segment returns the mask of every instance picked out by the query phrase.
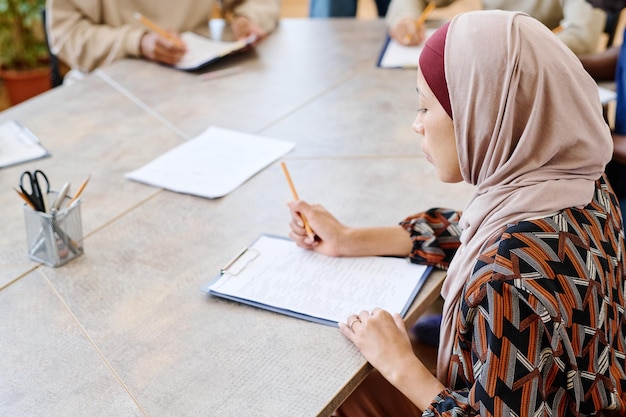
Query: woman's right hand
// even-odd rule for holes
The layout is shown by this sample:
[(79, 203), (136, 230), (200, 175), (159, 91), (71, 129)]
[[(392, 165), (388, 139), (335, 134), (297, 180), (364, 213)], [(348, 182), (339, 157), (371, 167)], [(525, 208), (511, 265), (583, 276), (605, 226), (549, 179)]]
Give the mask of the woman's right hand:
[(173, 40), (167, 39), (154, 32), (146, 32), (141, 39), (140, 49), (142, 56), (150, 60), (163, 63), (170, 65), (174, 65), (180, 61), (187, 50), (185, 44), (175, 32), (170, 32)]
[[(298, 246), (330, 256), (354, 257), (359, 256), (392, 256), (405, 257), (409, 255), (414, 243), (411, 236), (404, 228), (399, 225), (383, 227), (350, 227), (341, 223), (321, 205), (311, 205), (301, 200), (288, 203), (291, 214), (290, 231), (289, 236)], [(302, 216), (302, 214), (306, 219), (314, 235), (312, 239), (307, 233)]]
[(423, 25), (418, 25), (417, 20), (413, 18), (405, 18), (401, 20), (394, 26), (390, 30), (390, 36), (397, 42), (403, 45), (410, 46), (415, 46), (421, 44), (425, 39), (426, 33)]
[[(291, 231), (289, 234), (290, 238), (295, 241), (298, 246), (308, 249), (330, 256), (341, 256), (345, 255), (342, 246), (346, 244), (346, 238), (350, 229), (341, 223), (321, 205), (311, 205), (301, 200), (288, 203), (292, 218), (290, 224)], [(306, 218), (308, 223), (314, 234), (314, 239), (307, 235), (302, 215)]]

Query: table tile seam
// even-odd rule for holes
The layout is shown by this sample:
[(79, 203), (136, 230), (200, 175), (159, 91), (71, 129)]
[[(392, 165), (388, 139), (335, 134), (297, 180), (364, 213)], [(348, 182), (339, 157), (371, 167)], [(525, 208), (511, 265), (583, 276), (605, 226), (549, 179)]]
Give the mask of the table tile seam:
[(112, 78), (100, 69), (95, 69), (95, 74), (136, 105), (179, 136), (187, 140), (191, 139), (191, 137), (181, 130), (179, 129), (171, 122), (155, 110), (132, 93), (121, 84)]
[(42, 264), (38, 264), (33, 266), (32, 267), (5, 284), (6, 285), (0, 286), (0, 291), (1, 291), (9, 287), (24, 277), (28, 275), (39, 268)]
[(43, 269), (40, 269), (41, 272), (47, 284), (69, 314), (89, 343), (93, 348), (117, 381), (142, 413), (145, 417), (149, 417), (149, 415), (137, 398), (132, 392), (128, 386), (117, 372), (82, 324), (53, 284)]

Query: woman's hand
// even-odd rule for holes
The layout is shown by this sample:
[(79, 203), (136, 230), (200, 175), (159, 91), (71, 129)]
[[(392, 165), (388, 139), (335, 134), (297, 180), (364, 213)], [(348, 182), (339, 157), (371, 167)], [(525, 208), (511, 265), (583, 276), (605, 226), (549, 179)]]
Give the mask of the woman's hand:
[(404, 369), (407, 363), (416, 359), (412, 347), (404, 322), (399, 314), (392, 314), (377, 307), (371, 312), (363, 311), (356, 315), (349, 316), (346, 323), (339, 323), (340, 332), (354, 343), (369, 363), (381, 372), (384, 377), (393, 383), (394, 377), (399, 371)]
[(167, 39), (154, 32), (147, 32), (141, 37), (140, 49), (141, 55), (150, 60), (164, 63), (169, 65), (173, 65), (179, 62), (187, 50), (185, 44), (176, 33), (171, 32), (171, 35), (174, 40)]
[(418, 25), (417, 20), (412, 18), (405, 18), (398, 22), (395, 26), (390, 29), (390, 36), (397, 42), (403, 45), (412, 46), (421, 44), (425, 39), (425, 29), (423, 25)]
[[(301, 200), (288, 203), (291, 214), (291, 220), (290, 225), (291, 231), (289, 235), (291, 239), (295, 241), (298, 246), (308, 249), (316, 251), (329, 256), (346, 256), (342, 249), (347, 244), (346, 239), (350, 228), (342, 224), (321, 205), (311, 205)], [(303, 214), (306, 219), (315, 236), (312, 238), (307, 235), (302, 216)]]
[(235, 16), (231, 22), (231, 28), (234, 35), (237, 40), (248, 38), (250, 36), (255, 36), (256, 38), (255, 44), (267, 35), (267, 32), (260, 27), (250, 21), (247, 17), (241, 16)]
[[(295, 201), (288, 204), (291, 212), (290, 232), (289, 236), (298, 246), (330, 256), (393, 256), (404, 257), (408, 256), (412, 248), (413, 243), (409, 233), (400, 226), (374, 227), (349, 227), (340, 222), (321, 205), (311, 205), (303, 201)], [(304, 226), (303, 214), (314, 234), (314, 238), (308, 236)]]
[(339, 323), (340, 332), (354, 343), (368, 362), (380, 372), (382, 376), (398, 389), (422, 411), (428, 408), (437, 395), (446, 388), (438, 381), (415, 355), (403, 320), (399, 314), (392, 315), (388, 312), (376, 307), (372, 312), (363, 311), (356, 315), (349, 316), (346, 323)]

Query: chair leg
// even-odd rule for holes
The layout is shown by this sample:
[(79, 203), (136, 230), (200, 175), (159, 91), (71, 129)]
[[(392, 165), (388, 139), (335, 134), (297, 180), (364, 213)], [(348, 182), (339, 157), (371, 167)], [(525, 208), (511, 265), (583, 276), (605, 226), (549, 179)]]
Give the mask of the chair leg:
[(41, 9), (42, 22), (44, 29), (45, 39), (47, 47), (49, 58), (49, 64), (51, 71), (51, 84), (52, 88), (59, 86), (63, 83), (63, 78), (61, 75), (60, 67), (58, 58), (52, 52), (50, 48), (49, 43), (48, 36), (46, 28), (46, 12), (45, 7)]

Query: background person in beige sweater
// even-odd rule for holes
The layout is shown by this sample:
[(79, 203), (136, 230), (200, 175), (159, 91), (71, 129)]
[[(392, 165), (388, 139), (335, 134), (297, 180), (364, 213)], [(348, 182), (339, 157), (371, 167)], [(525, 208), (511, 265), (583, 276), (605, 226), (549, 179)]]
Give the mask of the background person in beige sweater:
[[(577, 55), (592, 53), (596, 52), (605, 25), (606, 15), (602, 10), (593, 7), (585, 0), (480, 0), (483, 9), (497, 9), (524, 12), (540, 21), (550, 29), (554, 29), (560, 26), (562, 30), (556, 35)], [(428, 1), (424, 0), (392, 0), (389, 6), (386, 18), (391, 37), (398, 42), (410, 45), (417, 45), (423, 42), (425, 35), (424, 28), (416, 26), (417, 20)], [(445, 7), (455, 2), (454, 0), (435, 0), (436, 7)]]
[[(174, 38), (178, 38), (178, 34), (185, 31), (192, 31), (205, 36), (210, 37), (209, 20), (214, 8), (216, 0), (180, 0), (174, 1), (154, 0), (46, 0), (46, 23), (51, 51), (74, 71), (87, 72), (125, 57), (140, 57), (171, 65), (179, 61), (185, 52), (185, 45), (181, 42), (173, 41), (149, 30), (135, 18), (134, 14), (138, 12), (172, 33)], [(280, 14), (280, 0), (222, 0), (223, 8), (229, 16), (230, 29), (234, 38), (239, 40), (255, 33), (260, 39), (276, 28)]]

